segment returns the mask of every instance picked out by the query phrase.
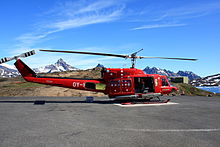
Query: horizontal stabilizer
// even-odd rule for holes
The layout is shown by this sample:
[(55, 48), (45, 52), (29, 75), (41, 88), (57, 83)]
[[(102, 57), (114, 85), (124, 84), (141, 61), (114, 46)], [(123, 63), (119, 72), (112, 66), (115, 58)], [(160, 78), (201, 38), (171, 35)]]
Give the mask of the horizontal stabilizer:
[(11, 57), (7, 57), (0, 59), (0, 64), (7, 62), (8, 62), (15, 59), (16, 60), (19, 58), (25, 58), (31, 56), (35, 54), (35, 50), (30, 51), (25, 53), (23, 53), (17, 56)]

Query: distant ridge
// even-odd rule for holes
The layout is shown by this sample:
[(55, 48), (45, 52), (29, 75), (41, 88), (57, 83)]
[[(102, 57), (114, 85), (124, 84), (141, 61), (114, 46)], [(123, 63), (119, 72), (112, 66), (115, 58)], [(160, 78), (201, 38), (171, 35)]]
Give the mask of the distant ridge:
[(19, 75), (20, 75), (18, 71), (17, 72), (16, 68), (7, 64), (1, 64), (0, 67), (0, 77), (6, 78), (17, 77)]
[[(70, 71), (77, 70), (79, 69), (68, 64), (61, 58), (56, 62), (56, 63), (33, 69), (36, 73), (50, 73), (57, 72)], [(16, 68), (7, 64), (1, 64), (0, 67), (0, 77), (6, 78), (17, 77), (19, 75), (20, 75)]]
[(145, 69), (143, 69), (144, 72), (148, 74), (157, 74), (164, 75), (172, 77), (179, 76), (186, 76), (190, 79), (188, 80), (200, 79), (202, 78), (191, 71), (179, 71), (176, 73), (172, 71), (164, 69), (162, 69), (154, 67), (151, 68), (147, 66)]

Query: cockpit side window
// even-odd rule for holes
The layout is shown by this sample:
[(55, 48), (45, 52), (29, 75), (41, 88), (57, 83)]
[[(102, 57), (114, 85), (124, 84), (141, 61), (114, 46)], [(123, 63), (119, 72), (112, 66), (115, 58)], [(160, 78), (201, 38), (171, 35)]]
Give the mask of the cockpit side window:
[(165, 78), (162, 78), (162, 86), (169, 86), (169, 85)]

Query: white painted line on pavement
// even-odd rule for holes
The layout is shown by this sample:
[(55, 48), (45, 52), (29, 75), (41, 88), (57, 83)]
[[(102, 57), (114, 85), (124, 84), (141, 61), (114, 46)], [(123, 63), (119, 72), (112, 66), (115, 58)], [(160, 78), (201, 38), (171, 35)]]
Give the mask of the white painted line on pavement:
[(220, 128), (206, 129), (140, 129), (124, 128), (117, 128), (125, 131), (129, 131), (144, 132), (219, 132), (220, 130)]
[(146, 106), (158, 106), (169, 105), (173, 105), (178, 104), (180, 103), (169, 102), (167, 103), (162, 103), (148, 104), (130, 104), (126, 105), (118, 104), (114, 104), (114, 105), (122, 107), (133, 107)]

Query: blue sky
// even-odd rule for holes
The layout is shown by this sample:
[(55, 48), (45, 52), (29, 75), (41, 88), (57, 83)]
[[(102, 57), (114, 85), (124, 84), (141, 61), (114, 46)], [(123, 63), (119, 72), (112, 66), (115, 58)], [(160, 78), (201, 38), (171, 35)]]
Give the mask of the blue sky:
[[(142, 69), (147, 66), (163, 68), (171, 70), (175, 72), (179, 70), (192, 71), (201, 76), (205, 76), (213, 74), (220, 73), (220, 26), (220, 0), (184, 0), (180, 1), (172, 0), (84, 0), (39, 0), (35, 1), (25, 0), (14, 1), (10, 0), (2, 0), (0, 3), (0, 17), (1, 21), (0, 26), (0, 57), (10, 56), (34, 49), (54, 49), (65, 50), (88, 51), (109, 53), (122, 54), (128, 54), (143, 48), (145, 49), (138, 55), (147, 56), (184, 57), (200, 59), (196, 62), (186, 61), (150, 59), (142, 59), (137, 62), (136, 67)], [(95, 56), (91, 56), (72, 54), (65, 54), (39, 52), (34, 56), (24, 59), (27, 64), (32, 67), (37, 67), (50, 64), (55, 62), (61, 57), (70, 64), (79, 68), (90, 68), (95, 66), (99, 63), (103, 64), (108, 67), (130, 67), (130, 61), (118, 58)]]

